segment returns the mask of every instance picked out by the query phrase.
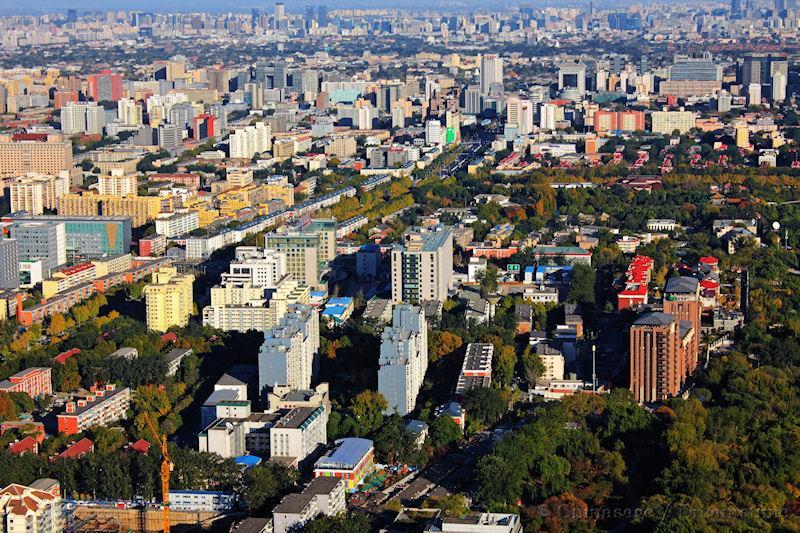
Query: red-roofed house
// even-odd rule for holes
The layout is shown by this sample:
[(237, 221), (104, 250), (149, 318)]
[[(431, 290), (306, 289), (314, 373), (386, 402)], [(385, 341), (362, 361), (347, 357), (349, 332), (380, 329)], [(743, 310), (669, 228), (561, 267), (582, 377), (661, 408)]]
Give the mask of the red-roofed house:
[(85, 437), (70, 446), (64, 451), (57, 455), (54, 459), (77, 459), (89, 453), (94, 452), (94, 443), (89, 439)]
[(63, 364), (72, 357), (81, 353), (81, 350), (77, 348), (75, 348), (62, 352), (53, 358), (52, 361), (57, 364)]
[(147, 440), (141, 439), (129, 445), (127, 448), (128, 451), (133, 452), (141, 453), (146, 455), (149, 451), (151, 445)]
[(169, 332), (164, 334), (160, 337), (163, 342), (176, 342), (177, 340), (177, 334), (173, 332)]
[(12, 443), (9, 447), (9, 452), (14, 455), (22, 455), (26, 453), (31, 453), (38, 454), (39, 448), (39, 444), (35, 438), (28, 436), (19, 441)]
[(699, 263), (706, 265), (711, 269), (711, 271), (716, 273), (719, 272), (719, 260), (712, 256), (704, 256), (699, 259)]

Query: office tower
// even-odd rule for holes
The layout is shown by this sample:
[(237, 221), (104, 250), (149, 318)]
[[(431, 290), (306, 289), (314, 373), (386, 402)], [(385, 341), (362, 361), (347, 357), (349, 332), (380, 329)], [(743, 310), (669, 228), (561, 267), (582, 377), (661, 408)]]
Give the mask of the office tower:
[(215, 137), (216, 133), (216, 122), (217, 118), (213, 115), (209, 114), (202, 114), (194, 117), (193, 120), (193, 138), (196, 140), (201, 140)]
[(63, 171), (56, 176), (30, 175), (18, 178), (11, 182), (9, 189), (11, 213), (24, 211), (34, 215), (42, 215), (45, 209), (54, 210), (57, 206), (57, 198), (69, 192), (69, 172)]
[(742, 12), (742, 0), (731, 0), (731, 14), (732, 18), (741, 18)]
[(189, 128), (194, 123), (195, 109), (193, 105), (187, 102), (179, 103), (172, 106), (167, 113), (167, 118), (169, 123), (175, 125), (182, 130)]
[(701, 316), (702, 308), (700, 298), (700, 288), (697, 278), (681, 276), (668, 279), (664, 289), (663, 305), (664, 312), (675, 316), (679, 322), (688, 321), (693, 329), (695, 334), (690, 345), (690, 350), (685, 353), (685, 367), (688, 373), (694, 371), (697, 365), (697, 358), (699, 351), (699, 335), (701, 324)]
[(118, 74), (114, 74), (109, 70), (103, 70), (101, 73), (88, 76), (88, 89), (89, 97), (96, 102), (107, 101), (117, 101), (122, 98), (123, 89), (122, 86), (122, 76)]
[(297, 282), (313, 288), (323, 286), (322, 277), (328, 265), (335, 257), (335, 235), (336, 225), (335, 221), (322, 220), (303, 226), (284, 226), (265, 236), (265, 248), (274, 251), (284, 253), (286, 257), (286, 270)]
[(440, 120), (430, 120), (426, 121), (425, 128), (425, 141), (426, 145), (439, 145), (443, 143), (442, 129)]
[(559, 66), (558, 79), (558, 89), (571, 99), (580, 99), (586, 92), (586, 68), (584, 64), (580, 63), (564, 63)]
[(511, 126), (515, 126), (517, 135), (526, 135), (532, 132), (534, 123), (533, 120), (533, 103), (529, 100), (521, 99), (516, 96), (510, 96), (507, 101), (506, 123)]
[(404, 417), (415, 409), (418, 394), (423, 383), (428, 361), (427, 328), (424, 310), (420, 306), (406, 305), (398, 305), (393, 309), (392, 324), (384, 329), (381, 336), (378, 377), (378, 391), (383, 395), (387, 402), (386, 414), (396, 413)]
[(174, 326), (182, 327), (187, 325), (194, 306), (193, 295), (193, 284), (195, 277), (190, 274), (179, 274), (175, 267), (163, 267), (152, 274), (152, 282), (144, 287), (143, 291), (146, 299), (146, 321), (148, 329), (152, 331), (163, 332)]
[(777, 70), (773, 73), (772, 78), (771, 99), (775, 102), (782, 102), (786, 99), (787, 93), (787, 79), (781, 71)]
[(141, 104), (129, 98), (126, 98), (118, 100), (117, 117), (120, 123), (126, 126), (137, 126), (143, 124), (143, 109)]
[(69, 23), (73, 23), (77, 21), (77, 11), (74, 9), (68, 9), (67, 11), (66, 22)]
[(96, 135), (101, 135), (106, 124), (106, 117), (105, 110), (95, 102), (69, 102), (61, 108), (61, 128), (63, 133), (67, 135), (85, 134)]
[(282, 1), (274, 4), (274, 16), (276, 23), (276, 27), (278, 22), (284, 21), (286, 17), (285, 12), (285, 5)]
[(8, 110), (7, 102), (8, 96), (8, 91), (4, 84), (0, 84), (0, 113), (5, 114)]
[(478, 85), (468, 85), (464, 94), (464, 110), (465, 114), (476, 115), (480, 114), (482, 110), (481, 105), (481, 87)]
[(250, 159), (256, 155), (268, 151), (272, 148), (271, 137), (271, 129), (269, 125), (263, 122), (257, 124), (236, 130), (231, 134), (229, 139), (230, 157), (237, 158)]
[(11, 228), (12, 236), (16, 236), (17, 227), (26, 223), (59, 223), (64, 225), (65, 239), (65, 259), (62, 263), (67, 261), (76, 262), (129, 253), (132, 239), (131, 218), (127, 217), (76, 217), (49, 215), (33, 216), (27, 215), (17, 216), (12, 217), (13, 224)]
[(391, 114), (392, 116), (392, 128), (404, 128), (405, 126), (406, 116), (404, 108), (399, 106), (395, 106), (392, 110)]
[(406, 230), (403, 235), (402, 244), (395, 245), (391, 252), (392, 299), (396, 302), (403, 302), (416, 304), (427, 301), (443, 301), (447, 298), (453, 275), (453, 242), (451, 229), (444, 225), (428, 229), (413, 227)]
[(264, 333), (264, 340), (258, 354), (259, 389), (262, 396), (274, 387), (284, 385), (296, 390), (310, 389), (313, 376), (318, 366), (319, 336), (319, 315), (315, 309), (306, 305), (293, 305), (277, 325)]
[(19, 265), (19, 247), (17, 239), (0, 237), (0, 289), (14, 289), (18, 288), (20, 284)]
[(264, 96), (264, 85), (260, 82), (244, 83), (245, 101), (253, 110), (263, 109), (265, 105)]
[(287, 87), (288, 81), (288, 74), (287, 65), (285, 61), (276, 61), (274, 64), (273, 85), (272, 88), (277, 89), (283, 89)]
[(503, 85), (503, 59), (495, 54), (487, 54), (481, 58), (480, 82), (481, 92), (484, 95), (489, 94), (492, 84), (496, 84)]
[(157, 131), (158, 145), (173, 156), (177, 155), (182, 143), (182, 129), (176, 125), (172, 124), (164, 124), (159, 127)]
[(540, 130), (549, 131), (555, 130), (556, 124), (556, 117), (557, 107), (555, 104), (547, 103), (543, 103), (540, 107)]
[(42, 261), (42, 275), (47, 277), (60, 266), (67, 263), (66, 244), (66, 231), (64, 222), (52, 222), (26, 221), (24, 222), (15, 222), (11, 228), (11, 237), (17, 241), (18, 254), (21, 261)]
[(753, 99), (754, 103), (760, 102), (762, 96), (768, 95), (772, 96), (772, 83), (775, 72), (780, 72), (783, 77), (782, 80), (788, 80), (788, 61), (786, 55), (778, 54), (747, 54), (743, 60), (739, 71), (738, 82), (750, 93), (750, 86), (753, 84), (760, 84), (760, 94), (753, 93), (758, 99)]
[(758, 83), (749, 83), (747, 90), (747, 101), (748, 105), (761, 105), (762, 97), (762, 85)]
[(257, 8), (251, 8), (251, 24), (254, 29), (258, 24), (258, 23), (260, 16), (260, 10)]

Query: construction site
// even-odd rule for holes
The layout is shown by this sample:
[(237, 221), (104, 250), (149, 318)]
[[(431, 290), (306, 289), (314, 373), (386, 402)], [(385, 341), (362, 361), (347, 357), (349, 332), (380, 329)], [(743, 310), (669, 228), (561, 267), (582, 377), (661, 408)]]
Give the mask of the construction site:
[[(163, 512), (159, 507), (143, 508), (117, 508), (77, 505), (73, 512), (72, 523), (74, 532), (107, 532), (111, 533), (124, 532), (158, 533), (163, 531)], [(230, 515), (225, 515), (215, 512), (183, 511), (171, 510), (171, 532), (207, 530), (222, 528), (224, 523), (229, 525)]]

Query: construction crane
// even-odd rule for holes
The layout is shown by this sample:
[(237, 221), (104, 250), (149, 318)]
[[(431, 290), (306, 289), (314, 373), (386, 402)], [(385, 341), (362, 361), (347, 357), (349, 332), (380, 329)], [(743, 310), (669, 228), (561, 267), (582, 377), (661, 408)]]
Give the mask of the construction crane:
[(166, 435), (158, 431), (147, 412), (143, 413), (153, 436), (156, 440), (161, 448), (163, 458), (160, 471), (160, 476), (162, 488), (163, 522), (163, 533), (170, 533), (171, 522), (170, 513), (169, 490), (169, 484), (170, 476), (174, 466), (169, 454)]

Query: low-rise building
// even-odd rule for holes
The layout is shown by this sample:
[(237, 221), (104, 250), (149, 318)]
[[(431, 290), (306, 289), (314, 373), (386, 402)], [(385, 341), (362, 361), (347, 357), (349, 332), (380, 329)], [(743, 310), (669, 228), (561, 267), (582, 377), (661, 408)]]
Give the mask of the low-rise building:
[(477, 388), (486, 388), (490, 386), (492, 373), (492, 363), (494, 347), (489, 343), (470, 343), (467, 347), (461, 371), (459, 375), (455, 391), (457, 396), (462, 396), (470, 390)]
[(9, 392), (20, 392), (28, 394), (32, 399), (43, 395), (48, 395), (53, 393), (51, 376), (51, 369), (48, 367), (33, 367), (18, 372), (4, 380), (0, 382), (0, 391)]
[(337, 478), (323, 478), (314, 478), (300, 493), (293, 493), (285, 496), (277, 506), (273, 509), (274, 533), (285, 533), (302, 530), (303, 526), (312, 519), (321, 514), (332, 516), (345, 512), (345, 490), (343, 481)]
[(87, 398), (76, 401), (71, 401), (66, 404), (65, 411), (57, 416), (59, 433), (65, 433), (69, 435), (78, 433), (95, 426), (106, 426), (118, 420), (126, 418), (126, 413), (130, 405), (130, 388), (118, 388), (113, 384), (109, 384), (102, 388), (92, 387), (91, 393)]
[(273, 459), (279, 458), (289, 464), (296, 465), (302, 463), (305, 459), (327, 443), (326, 427), (327, 423), (327, 413), (323, 406), (317, 407), (304, 407), (292, 409), (270, 429), (270, 454)]
[(314, 467), (314, 478), (325, 477), (344, 479), (346, 490), (354, 491), (363, 482), (364, 478), (374, 470), (374, 449), (372, 440), (360, 438), (345, 438), (335, 441), (335, 447), (315, 462)]

